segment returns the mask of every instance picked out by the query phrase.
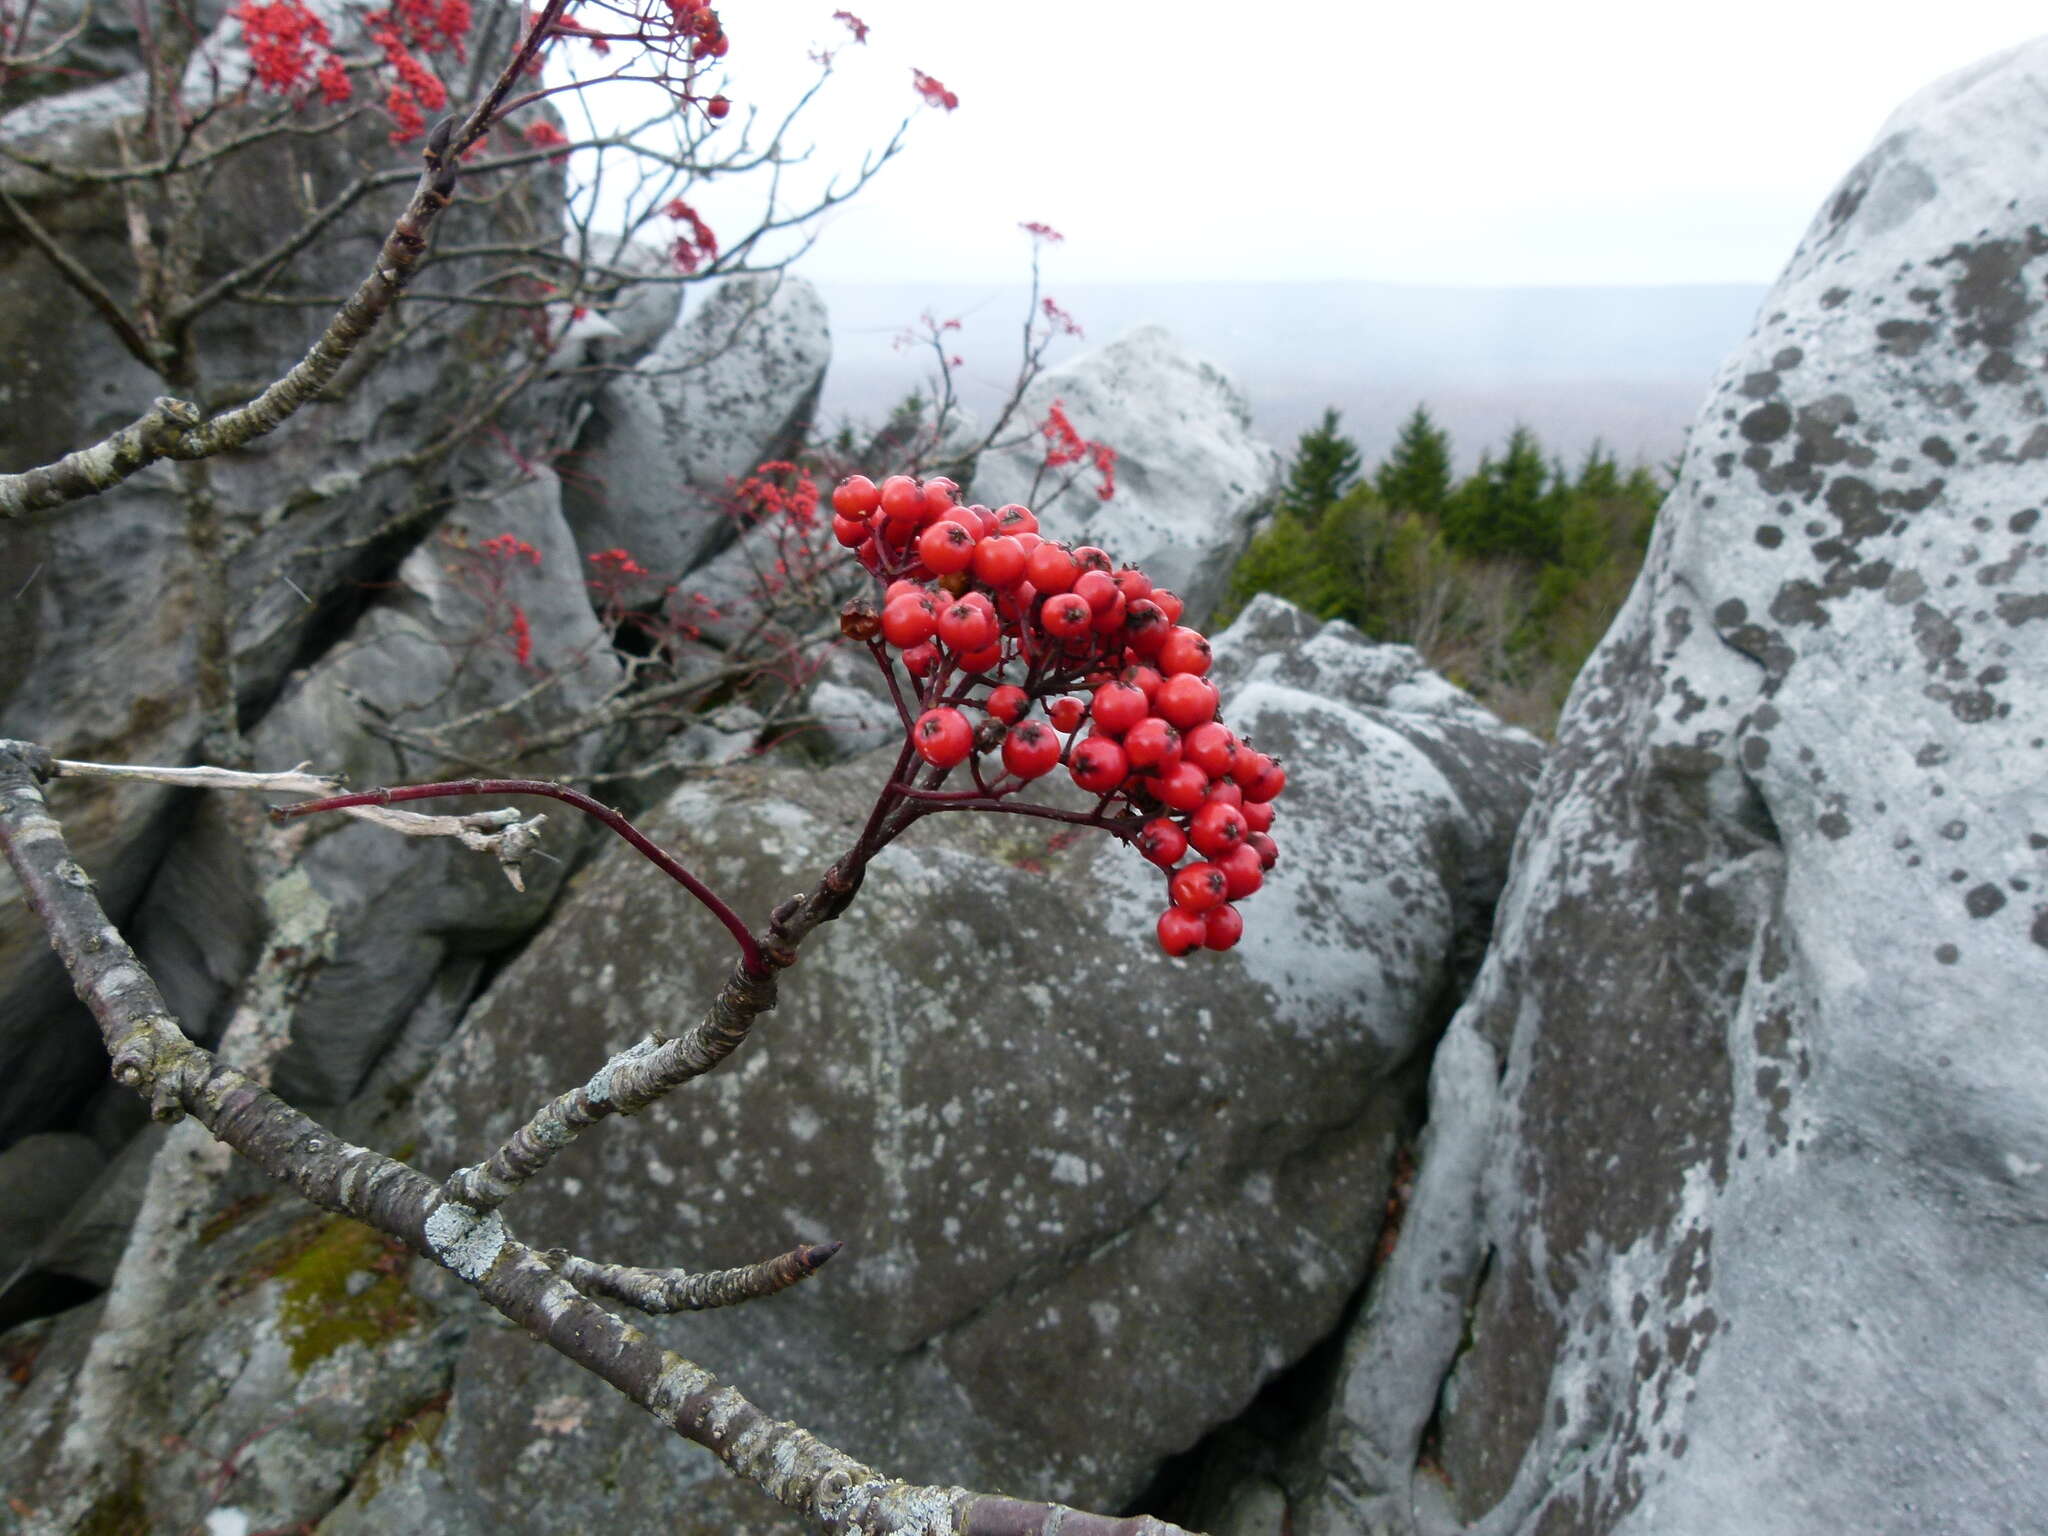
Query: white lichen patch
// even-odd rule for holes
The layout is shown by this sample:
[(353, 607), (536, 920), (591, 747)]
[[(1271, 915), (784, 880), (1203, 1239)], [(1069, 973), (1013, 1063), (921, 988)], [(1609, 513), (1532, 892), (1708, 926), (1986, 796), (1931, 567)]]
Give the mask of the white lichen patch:
[(496, 1212), (483, 1213), (458, 1202), (444, 1200), (427, 1218), (423, 1228), (430, 1249), (449, 1269), (472, 1284), (480, 1282), (498, 1260), (507, 1242), (506, 1226)]

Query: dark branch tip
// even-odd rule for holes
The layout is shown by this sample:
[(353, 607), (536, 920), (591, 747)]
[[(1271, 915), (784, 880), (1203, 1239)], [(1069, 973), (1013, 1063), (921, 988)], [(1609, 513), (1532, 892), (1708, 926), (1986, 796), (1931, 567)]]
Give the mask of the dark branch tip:
[(799, 1261), (807, 1271), (814, 1271), (821, 1267), (838, 1253), (844, 1246), (843, 1240), (834, 1240), (821, 1244), (809, 1245), (799, 1250)]

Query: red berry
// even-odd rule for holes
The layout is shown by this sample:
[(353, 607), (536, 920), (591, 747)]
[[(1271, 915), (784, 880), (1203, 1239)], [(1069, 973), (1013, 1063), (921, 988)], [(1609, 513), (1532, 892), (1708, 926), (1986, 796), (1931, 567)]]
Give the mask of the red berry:
[(1256, 892), (1263, 885), (1263, 867), (1257, 850), (1244, 842), (1214, 861), (1224, 870), (1228, 900), (1236, 901)]
[(1155, 588), (1149, 595), (1151, 601), (1165, 612), (1169, 623), (1178, 624), (1184, 610), (1184, 605), (1179, 596), (1165, 589)]
[(999, 535), (982, 540), (974, 549), (972, 558), (974, 577), (993, 588), (1000, 589), (1014, 587), (1024, 579), (1027, 559), (1021, 544), (1015, 538)]
[(930, 709), (920, 716), (913, 727), (912, 738), (917, 754), (934, 766), (942, 769), (951, 768), (966, 758), (972, 749), (973, 732), (964, 715), (950, 706)]
[(1049, 771), (1058, 761), (1061, 749), (1058, 737), (1041, 721), (1027, 720), (1011, 728), (1006, 734), (1002, 749), (1003, 762), (1008, 771), (1023, 779), (1036, 778)]
[(1255, 780), (1242, 786), (1246, 801), (1253, 803), (1269, 802), (1284, 790), (1287, 779), (1285, 769), (1278, 764), (1270, 762)]
[(1182, 761), (1169, 768), (1163, 768), (1158, 775), (1155, 793), (1164, 804), (1178, 811), (1193, 811), (1202, 806), (1206, 798), (1208, 778), (1200, 769), (1190, 762)]
[[(1109, 606), (1097, 610), (1093, 625), (1097, 633), (1107, 635), (1114, 634), (1123, 628), (1126, 616), (1126, 601), (1121, 593), (1113, 593)], [(1084, 573), (1084, 577), (1100, 573)]]
[(976, 650), (960, 652), (957, 659), (961, 670), (969, 674), (984, 674), (999, 671), (1003, 663), (1002, 645), (998, 642)]
[(1166, 636), (1158, 652), (1158, 660), (1161, 671), (1170, 677), (1176, 674), (1193, 674), (1198, 676), (1208, 671), (1212, 660), (1210, 644), (1198, 631), (1176, 625)]
[(1113, 579), (1101, 570), (1085, 569), (1075, 579), (1072, 589), (1074, 593), (1087, 601), (1093, 613), (1099, 615), (1112, 607), (1120, 595)]
[(1028, 710), (1030, 700), (1024, 689), (1015, 685), (1005, 684), (992, 690), (984, 702), (984, 707), (990, 716), (1006, 725), (1015, 725)]
[(1090, 708), (1091, 716), (1098, 729), (1112, 736), (1119, 737), (1149, 715), (1149, 705), (1142, 690), (1128, 683), (1120, 682), (1106, 682), (1096, 689)]
[(1207, 926), (1203, 916), (1178, 906), (1169, 906), (1157, 922), (1157, 935), (1162, 946), (1169, 955), (1179, 957), (1187, 955), (1204, 943), (1207, 933)]
[(947, 477), (939, 476), (926, 481), (922, 489), (926, 511), (934, 515), (942, 516), (954, 508), (958, 486), (956, 482)]
[(1038, 521), (1032, 512), (1021, 505), (1012, 503), (997, 508), (994, 514), (999, 532), (1006, 535), (1029, 533), (1037, 534), (1039, 527)]
[(1157, 716), (1147, 716), (1127, 730), (1123, 737), (1124, 748), (1133, 765), (1142, 768), (1163, 769), (1179, 762), (1182, 748), (1179, 733), (1165, 720)]
[(863, 519), (871, 515), (879, 504), (879, 492), (873, 481), (862, 475), (849, 475), (834, 490), (832, 497), (833, 511), (845, 517)]
[(916, 481), (907, 475), (895, 475), (885, 478), (879, 489), (879, 505), (885, 516), (894, 521), (905, 522), (915, 520), (924, 509), (923, 494)]
[(1244, 803), (1243, 808), (1248, 826), (1252, 832), (1261, 833), (1269, 831), (1274, 818), (1274, 809), (1270, 802)]
[(1247, 837), (1247, 845), (1256, 850), (1263, 869), (1270, 870), (1276, 865), (1278, 854), (1277, 845), (1269, 834), (1254, 832)]
[(1272, 765), (1272, 760), (1264, 754), (1251, 749), (1247, 744), (1241, 744), (1240, 749), (1230, 769), (1230, 777), (1243, 788), (1256, 781), (1266, 768)]
[(1205, 930), (1203, 946), (1214, 951), (1224, 951), (1235, 945), (1242, 936), (1244, 920), (1234, 907), (1224, 904), (1210, 909), (1203, 914)]
[(944, 575), (964, 571), (975, 561), (976, 543), (973, 535), (958, 523), (948, 520), (935, 523), (920, 536), (917, 543), (919, 556), (934, 573)]
[(730, 109), (730, 100), (721, 94), (709, 98), (704, 104), (707, 116), (714, 120), (721, 120), (728, 116)]
[(835, 513), (832, 522), (833, 534), (836, 541), (847, 548), (856, 549), (872, 535), (870, 525), (863, 519), (849, 518)]
[(1125, 668), (1120, 675), (1122, 680), (1142, 689), (1148, 701), (1154, 697), (1163, 679), (1160, 673), (1150, 667), (1142, 665), (1134, 665)]
[(1189, 829), (1189, 840), (1196, 849), (1207, 858), (1217, 860), (1243, 844), (1250, 831), (1241, 810), (1237, 806), (1219, 802), (1205, 802), (1193, 814)]
[(1019, 624), (1030, 615), (1036, 599), (1036, 590), (1027, 582), (1020, 582), (1015, 585), (998, 590), (996, 600), (999, 615)]
[(1111, 571), (1112, 562), (1106, 552), (1094, 546), (1080, 546), (1071, 551), (1079, 569), (1085, 572), (1092, 571), (1107, 574)]
[(1161, 608), (1151, 598), (1127, 599), (1125, 623), (1127, 631), (1127, 642), (1131, 650), (1139, 656), (1155, 658), (1174, 626)]
[(1149, 597), (1153, 587), (1150, 579), (1139, 569), (1133, 566), (1125, 566), (1114, 573), (1114, 580), (1127, 600), (1132, 601)]
[(937, 647), (927, 641), (905, 648), (902, 654), (902, 661), (912, 677), (921, 679), (929, 674), (939, 662)]
[(884, 606), (906, 595), (929, 595), (927, 589), (919, 582), (903, 579), (898, 579), (890, 583), (884, 591), (883, 600)]
[(1139, 832), (1136, 845), (1142, 856), (1165, 869), (1171, 869), (1186, 852), (1188, 844), (1187, 836), (1180, 826), (1170, 818), (1158, 817), (1145, 822)]
[(1208, 721), (1185, 731), (1183, 745), (1185, 758), (1201, 767), (1212, 779), (1225, 777), (1234, 762), (1238, 749), (1235, 735), (1220, 722)]
[(941, 642), (957, 653), (980, 651), (997, 642), (1000, 634), (999, 624), (991, 609), (963, 598), (947, 607), (937, 618), (937, 631)]
[(1108, 794), (1118, 788), (1128, 776), (1129, 766), (1122, 748), (1108, 736), (1095, 735), (1085, 739), (1075, 746), (1070, 755), (1070, 772), (1077, 786), (1091, 793)]
[(1220, 905), (1225, 899), (1227, 884), (1224, 872), (1212, 863), (1200, 862), (1187, 866), (1173, 874), (1168, 884), (1173, 904), (1197, 913)]
[(1027, 567), (1027, 577), (1041, 593), (1061, 593), (1070, 590), (1080, 568), (1069, 551), (1056, 543), (1043, 542), (1030, 552)]
[[(1243, 809), (1242, 791), (1235, 783), (1226, 779), (1221, 781), (1212, 781), (1205, 800), (1206, 804), (1226, 804)], [(1247, 823), (1251, 823), (1251, 818), (1247, 816)]]
[(1049, 598), (1040, 610), (1040, 623), (1048, 633), (1062, 639), (1076, 639), (1091, 632), (1095, 615), (1084, 598), (1072, 593), (1062, 593)]
[(1155, 710), (1183, 733), (1214, 718), (1216, 710), (1216, 693), (1214, 687), (1190, 672), (1166, 677), (1153, 701)]
[(1076, 699), (1065, 696), (1052, 700), (1047, 707), (1048, 716), (1054, 727), (1063, 733), (1071, 733), (1078, 728), (1083, 718), (1084, 706)]
[(900, 648), (914, 647), (930, 639), (939, 624), (938, 605), (928, 593), (918, 590), (900, 596), (886, 604), (881, 615), (881, 626), (884, 637), (889, 643)]

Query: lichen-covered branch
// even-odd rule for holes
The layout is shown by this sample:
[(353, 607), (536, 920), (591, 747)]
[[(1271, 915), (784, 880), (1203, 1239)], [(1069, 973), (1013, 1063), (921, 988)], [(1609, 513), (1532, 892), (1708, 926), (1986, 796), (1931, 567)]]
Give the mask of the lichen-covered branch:
[(753, 975), (742, 960), (698, 1023), (673, 1039), (657, 1032), (612, 1057), (587, 1083), (561, 1094), (542, 1107), (484, 1162), (456, 1170), (447, 1182), (448, 1197), (481, 1210), (495, 1210), (585, 1130), (614, 1114), (634, 1114), (680, 1086), (711, 1071), (743, 1043), (756, 1017), (774, 1007), (777, 989), (776, 972)]
[(584, 1295), (622, 1301), (647, 1314), (705, 1310), (741, 1303), (779, 1293), (813, 1274), (844, 1246), (837, 1242), (802, 1246), (767, 1260), (719, 1271), (695, 1273), (676, 1269), (659, 1270), (593, 1262), (560, 1249), (548, 1250), (542, 1257)]
[[(100, 1029), (117, 1079), (143, 1096), (160, 1119), (188, 1115), (220, 1140), (314, 1204), (393, 1236), (462, 1278), (493, 1308), (627, 1396), (670, 1430), (700, 1445), (822, 1532), (891, 1536), (1176, 1536), (1178, 1528), (1147, 1517), (1116, 1518), (948, 1487), (920, 1486), (889, 1479), (794, 1424), (773, 1419), (728, 1385), (581, 1295), (541, 1253), (515, 1240), (499, 1215), (447, 1199), (440, 1185), (408, 1165), (343, 1140), (184, 1036), (145, 969), (100, 907), (90, 879), (72, 858), (38, 785), (52, 768), (45, 749), (0, 741), (0, 847)], [(819, 900), (795, 899), (778, 911), (778, 931), (794, 939), (828, 917), (840, 894), (821, 883)]]

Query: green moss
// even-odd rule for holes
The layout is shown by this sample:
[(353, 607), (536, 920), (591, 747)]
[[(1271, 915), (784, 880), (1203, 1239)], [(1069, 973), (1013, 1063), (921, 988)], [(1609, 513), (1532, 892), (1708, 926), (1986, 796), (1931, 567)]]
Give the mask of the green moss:
[(404, 1281), (413, 1256), (403, 1244), (343, 1217), (320, 1217), (271, 1271), (283, 1290), (278, 1313), (281, 1333), (290, 1350), (293, 1369), (302, 1373), (318, 1361), (350, 1343), (373, 1346), (416, 1325), (418, 1308)]

